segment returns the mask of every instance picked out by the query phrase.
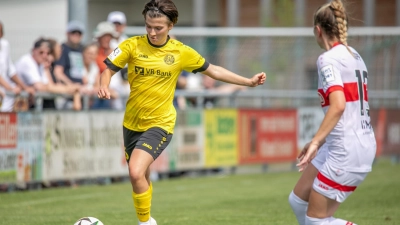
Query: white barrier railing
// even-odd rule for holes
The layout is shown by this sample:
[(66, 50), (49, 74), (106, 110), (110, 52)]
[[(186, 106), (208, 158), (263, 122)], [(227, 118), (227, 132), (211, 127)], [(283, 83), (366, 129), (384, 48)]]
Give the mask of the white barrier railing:
[[(259, 90), (255, 89), (253, 90), (239, 91), (231, 93), (223, 93), (216, 91), (198, 91), (176, 90), (175, 95), (176, 97), (181, 96), (187, 99), (189, 98), (196, 99), (196, 108), (203, 108), (203, 99), (208, 98), (226, 99), (229, 101), (221, 107), (230, 107), (232, 108), (241, 106), (242, 98), (246, 102), (245, 106), (255, 108), (263, 108), (274, 107), (274, 104), (268, 100), (274, 99), (279, 103), (279, 107), (289, 107), (312, 106), (319, 106), (319, 99), (315, 91), (311, 90)], [(400, 108), (400, 91), (390, 90), (379, 91), (373, 90), (369, 90), (369, 101), (371, 107), (383, 107), (381, 106), (389, 107)], [(54, 99), (59, 96), (69, 98), (73, 96), (67, 95), (54, 94), (41, 92), (35, 94), (35, 111), (42, 111), (43, 107), (43, 99)], [(83, 110), (90, 110), (89, 103), (90, 98), (97, 98), (96, 94), (92, 96), (83, 95), (82, 100), (83, 98)], [(27, 93), (22, 92), (20, 95), (24, 97), (28, 97)], [(12, 96), (13, 94), (9, 92), (5, 93)], [(126, 98), (129, 96), (119, 96), (122, 98)], [(282, 103), (278, 101), (282, 99)]]

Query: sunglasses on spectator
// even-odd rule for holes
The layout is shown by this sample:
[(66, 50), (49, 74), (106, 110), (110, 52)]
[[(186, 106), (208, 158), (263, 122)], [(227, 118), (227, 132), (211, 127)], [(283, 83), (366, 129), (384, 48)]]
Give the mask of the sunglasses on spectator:
[(69, 33), (76, 35), (76, 34), (81, 35), (82, 35), (82, 32), (80, 31), (72, 31)]
[(50, 53), (46, 51), (39, 51), (40, 56), (41, 55), (45, 54), (46, 55), (50, 55)]
[(114, 25), (119, 26), (123, 24), (119, 22), (113, 22)]

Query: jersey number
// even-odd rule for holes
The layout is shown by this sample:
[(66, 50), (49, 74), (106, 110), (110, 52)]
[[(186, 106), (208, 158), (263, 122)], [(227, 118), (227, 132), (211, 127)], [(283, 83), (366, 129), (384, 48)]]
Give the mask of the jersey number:
[(360, 70), (356, 70), (355, 73), (356, 73), (358, 88), (359, 98), (360, 104), (360, 108), (361, 114), (363, 117), (365, 113), (364, 110), (364, 84), (368, 83), (367, 82), (367, 79), (368, 75), (366, 71), (362, 71), (362, 75)]

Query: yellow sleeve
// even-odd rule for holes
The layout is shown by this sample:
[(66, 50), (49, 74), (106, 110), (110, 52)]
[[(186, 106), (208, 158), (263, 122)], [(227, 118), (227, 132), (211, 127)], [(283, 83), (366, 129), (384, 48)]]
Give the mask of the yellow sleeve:
[(116, 48), (114, 50), (104, 61), (108, 68), (116, 72), (120, 70), (125, 67), (125, 66), (128, 62), (133, 54), (133, 52), (136, 48), (135, 49), (136, 46), (134, 41), (130, 39), (128, 39), (123, 42)]
[(182, 62), (182, 69), (186, 71), (194, 73), (201, 72), (205, 71), (208, 68), (209, 64), (199, 53), (190, 47), (183, 44), (181, 52), (183, 61)]

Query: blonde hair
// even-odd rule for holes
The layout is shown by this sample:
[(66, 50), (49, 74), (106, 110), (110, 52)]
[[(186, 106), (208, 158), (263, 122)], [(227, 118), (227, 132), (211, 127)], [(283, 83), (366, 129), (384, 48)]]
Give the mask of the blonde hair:
[(341, 44), (345, 45), (351, 54), (354, 54), (350, 50), (347, 43), (348, 29), (348, 17), (344, 6), (342, 0), (331, 0), (333, 1), (322, 6), (318, 9), (314, 15), (314, 25), (319, 25), (331, 39), (335, 37), (338, 39)]

